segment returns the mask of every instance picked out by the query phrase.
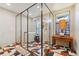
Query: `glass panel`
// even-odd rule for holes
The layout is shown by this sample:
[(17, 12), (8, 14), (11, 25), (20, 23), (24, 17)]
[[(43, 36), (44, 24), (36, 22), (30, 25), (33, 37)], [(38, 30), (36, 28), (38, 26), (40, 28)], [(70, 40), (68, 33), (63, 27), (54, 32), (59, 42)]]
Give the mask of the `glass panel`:
[[(53, 16), (52, 12), (49, 8), (47, 4), (44, 4), (43, 7), (43, 55), (48, 55), (46, 54), (47, 52), (45, 50), (48, 48), (52, 47), (52, 41), (53, 29), (54, 29), (53, 24)], [(48, 47), (47, 48), (47, 46), (48, 46)], [(49, 53), (50, 52), (48, 52), (48, 53)]]
[(16, 39), (17, 43), (20, 43), (20, 16), (19, 14), (16, 18)]
[(27, 11), (26, 11), (22, 13), (22, 46), (27, 49)]
[(41, 30), (40, 25), (40, 18), (37, 17), (40, 17), (41, 13), (40, 15), (41, 11), (40, 13), (40, 4), (37, 4), (33, 6), (29, 9), (28, 10), (28, 18), (29, 16), (28, 21), (28, 50), (31, 51), (32, 54), (30, 54), (36, 56), (34, 55), (39, 56), (41, 55), (41, 33), (40, 28)]

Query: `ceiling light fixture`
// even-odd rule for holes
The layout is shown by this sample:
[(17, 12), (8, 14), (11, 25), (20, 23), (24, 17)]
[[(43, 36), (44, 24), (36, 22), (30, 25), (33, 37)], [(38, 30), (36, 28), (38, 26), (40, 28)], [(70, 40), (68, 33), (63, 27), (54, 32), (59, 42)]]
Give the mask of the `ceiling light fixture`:
[(8, 6), (12, 5), (10, 3), (6, 3), (7, 7)]

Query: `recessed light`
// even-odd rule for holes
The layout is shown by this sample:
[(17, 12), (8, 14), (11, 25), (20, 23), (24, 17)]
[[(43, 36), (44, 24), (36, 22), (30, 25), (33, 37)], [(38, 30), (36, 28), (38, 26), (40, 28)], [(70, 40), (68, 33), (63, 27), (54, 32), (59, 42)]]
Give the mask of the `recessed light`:
[(12, 5), (10, 3), (6, 3), (7, 7), (8, 6)]
[(39, 8), (39, 6), (36, 7)]
[(31, 13), (28, 15), (33, 15)]

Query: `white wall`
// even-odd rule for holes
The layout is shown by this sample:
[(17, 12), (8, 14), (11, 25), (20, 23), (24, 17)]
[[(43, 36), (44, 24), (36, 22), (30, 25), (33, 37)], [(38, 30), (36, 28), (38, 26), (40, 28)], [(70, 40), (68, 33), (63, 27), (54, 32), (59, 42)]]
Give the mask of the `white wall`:
[(77, 55), (79, 55), (79, 4), (76, 4), (75, 7), (75, 33), (76, 45), (75, 44), (76, 48)]
[[(56, 3), (52, 5), (50, 4), (52, 10), (55, 11), (56, 11), (69, 7), (73, 5), (73, 3)], [(53, 6), (53, 7), (52, 8), (52, 6)]]
[(0, 46), (3, 46), (7, 44), (12, 44), (15, 40), (15, 14), (11, 12), (10, 12), (7, 10), (0, 8)]

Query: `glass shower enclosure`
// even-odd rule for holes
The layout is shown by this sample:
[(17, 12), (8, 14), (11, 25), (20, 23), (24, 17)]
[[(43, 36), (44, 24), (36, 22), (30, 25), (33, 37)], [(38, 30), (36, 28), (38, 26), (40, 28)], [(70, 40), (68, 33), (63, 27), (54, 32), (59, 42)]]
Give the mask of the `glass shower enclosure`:
[(52, 35), (54, 35), (54, 26), (53, 21), (54, 23), (54, 17), (53, 19), (54, 16), (52, 12), (46, 3), (34, 3), (34, 4), (26, 9), (20, 13), (16, 15), (15, 24), (15, 39), (16, 43), (17, 43), (22, 47), (27, 50), (31, 53), (31, 56), (44, 56), (45, 55), (44, 52), (45, 43), (48, 43), (49, 46), (52, 46)]

